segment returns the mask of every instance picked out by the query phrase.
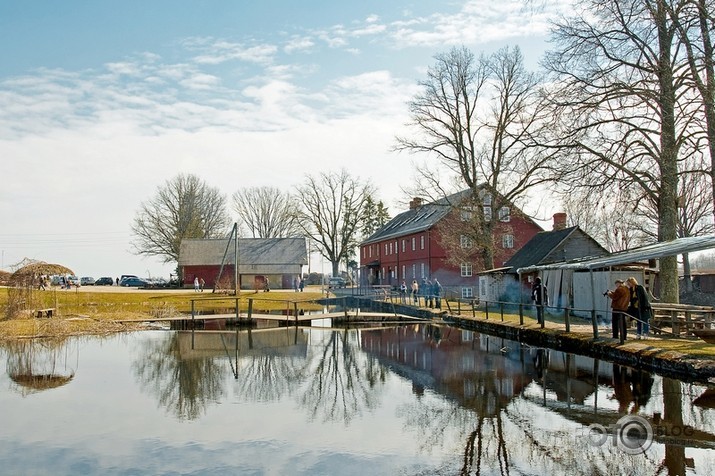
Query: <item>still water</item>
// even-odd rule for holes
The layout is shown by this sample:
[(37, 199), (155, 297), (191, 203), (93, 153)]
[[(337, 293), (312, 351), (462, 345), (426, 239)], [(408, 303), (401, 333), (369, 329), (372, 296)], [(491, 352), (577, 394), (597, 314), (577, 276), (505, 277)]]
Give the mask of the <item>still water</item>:
[(102, 337), (71, 338), (60, 342), (32, 341), (0, 346), (0, 474), (107, 475), (180, 474), (211, 475), (467, 475), (715, 474), (715, 398), (707, 388), (597, 361), (448, 327), (427, 324), (366, 329), (288, 328), (213, 332), (151, 331)]

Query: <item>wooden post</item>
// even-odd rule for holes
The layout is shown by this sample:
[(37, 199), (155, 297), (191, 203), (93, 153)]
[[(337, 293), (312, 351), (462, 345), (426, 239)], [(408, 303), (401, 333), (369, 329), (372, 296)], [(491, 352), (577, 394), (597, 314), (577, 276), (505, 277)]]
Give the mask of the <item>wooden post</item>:
[(598, 339), (598, 327), (596, 317), (596, 310), (592, 309), (591, 313), (591, 317), (593, 330), (594, 339)]
[(194, 323), (195, 309), (195, 302), (193, 298), (191, 301), (191, 309), (192, 325), (192, 327)]
[(489, 318), (489, 301), (485, 301), (485, 319), (488, 320)]
[(524, 323), (523, 307), (523, 303), (520, 302), (519, 305), (519, 319), (520, 325), (523, 325)]
[(249, 298), (248, 307), (248, 315), (249, 325), (252, 319), (253, 300), (253, 298)]
[(236, 321), (238, 321), (240, 317), (239, 312), (239, 298), (237, 298), (235, 299), (236, 313)]
[(567, 306), (564, 311), (564, 315), (565, 327), (566, 332), (570, 332), (570, 318), (569, 313), (570, 315), (569, 309)]
[(500, 316), (502, 323), (504, 320), (504, 307), (503, 302), (500, 302)]

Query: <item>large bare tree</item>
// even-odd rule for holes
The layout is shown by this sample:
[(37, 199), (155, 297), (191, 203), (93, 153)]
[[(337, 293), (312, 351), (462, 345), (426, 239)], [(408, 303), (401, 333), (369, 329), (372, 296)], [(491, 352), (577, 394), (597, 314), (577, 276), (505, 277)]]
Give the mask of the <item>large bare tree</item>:
[(226, 200), (223, 194), (216, 188), (211, 187), (194, 174), (180, 174), (165, 182), (151, 199), (141, 204), (133, 222), (132, 231), (135, 236), (134, 247), (138, 254), (163, 257), (164, 262), (178, 262), (180, 245), (182, 239), (201, 238), (215, 238), (225, 235), (230, 221), (226, 209)]
[[(420, 82), (422, 90), (409, 104), (415, 134), (413, 138), (397, 137), (397, 149), (417, 153), (425, 153), (453, 172), (472, 193), (468, 205), (473, 212), (475, 208), (481, 213), (470, 213), (470, 223), (458, 234), (466, 234), (481, 252), (483, 266), (490, 269), (494, 264), (493, 232), (496, 221), (480, 212), (503, 209), (524, 198), (528, 191), (546, 182), (552, 175), (549, 170), (550, 158), (538, 148), (534, 136), (544, 131), (545, 121), (541, 114), (540, 78), (524, 68), (520, 49), (507, 47), (490, 56), (475, 57), (467, 48), (461, 47), (436, 56), (436, 62), (428, 71), (426, 80)], [(442, 188), (443, 184), (434, 183), (434, 188)], [(460, 239), (444, 241), (458, 243)], [(423, 177), (429, 177), (430, 173), (422, 173)]]
[(302, 231), (297, 221), (297, 202), (290, 194), (275, 187), (251, 187), (238, 190), (232, 195), (232, 207), (238, 215), (240, 224), (255, 238), (273, 238), (302, 236)]
[(299, 222), (306, 235), (317, 244), (319, 253), (331, 263), (333, 276), (338, 276), (340, 263), (348, 260), (358, 245), (357, 241), (367, 199), (374, 194), (374, 187), (368, 183), (363, 183), (343, 169), (339, 172), (324, 172), (317, 176), (307, 175), (304, 184), (297, 187), (297, 196), (302, 205)]
[[(710, 158), (710, 181), (712, 194), (710, 198), (715, 204), (715, 52), (715, 45), (713, 41), (713, 33), (715, 29), (715, 2), (711, 0), (691, 0), (683, 2), (666, 2), (671, 20), (676, 26), (680, 41), (686, 53), (690, 74), (690, 80), (699, 97), (701, 103), (704, 122), (703, 129), (708, 144), (707, 148)], [(711, 210), (715, 215), (715, 206)]]
[[(562, 164), (567, 173), (564, 183), (606, 191), (615, 183), (634, 197), (632, 204), (650, 202), (657, 211), (657, 240), (664, 241), (675, 239), (678, 233), (678, 160), (692, 138), (694, 112), (685, 75), (687, 67), (678, 50), (676, 27), (668, 16), (669, 9), (688, 0), (583, 0), (578, 2), (572, 16), (559, 22), (554, 32), (555, 48), (546, 56), (545, 65), (554, 75), (556, 93), (554, 117), (561, 119), (557, 146), (569, 152)], [(678, 277), (676, 256), (661, 259), (661, 295), (665, 301), (678, 302)]]

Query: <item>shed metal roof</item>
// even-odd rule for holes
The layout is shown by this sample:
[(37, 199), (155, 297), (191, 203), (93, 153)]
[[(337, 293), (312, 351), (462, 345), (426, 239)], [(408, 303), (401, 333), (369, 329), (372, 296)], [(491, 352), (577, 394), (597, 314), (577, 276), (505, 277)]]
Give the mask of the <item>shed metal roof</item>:
[[(238, 257), (240, 265), (290, 265), (297, 264), (306, 265), (308, 261), (305, 238), (238, 238)], [(226, 249), (229, 244), (229, 239), (188, 239), (181, 242), (178, 266), (207, 265), (220, 265), (226, 252), (226, 264), (234, 264), (233, 239), (227, 254)]]
[(613, 253), (608, 256), (585, 258), (556, 263), (523, 267), (517, 269), (517, 273), (531, 273), (540, 271), (557, 269), (566, 270), (590, 270), (659, 258), (715, 248), (715, 236), (690, 237), (682, 238), (664, 242), (660, 242), (629, 250)]

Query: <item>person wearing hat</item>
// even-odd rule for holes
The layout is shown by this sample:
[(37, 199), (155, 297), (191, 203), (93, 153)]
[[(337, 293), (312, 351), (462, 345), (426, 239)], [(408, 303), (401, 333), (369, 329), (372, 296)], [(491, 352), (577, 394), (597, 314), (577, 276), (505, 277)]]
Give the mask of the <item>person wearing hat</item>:
[(613, 338), (619, 338), (621, 343), (625, 342), (627, 333), (626, 318), (625, 314), (628, 308), (630, 301), (630, 293), (622, 280), (618, 279), (615, 282), (615, 289), (606, 291), (605, 295), (606, 295), (611, 299), (612, 317), (612, 332)]

